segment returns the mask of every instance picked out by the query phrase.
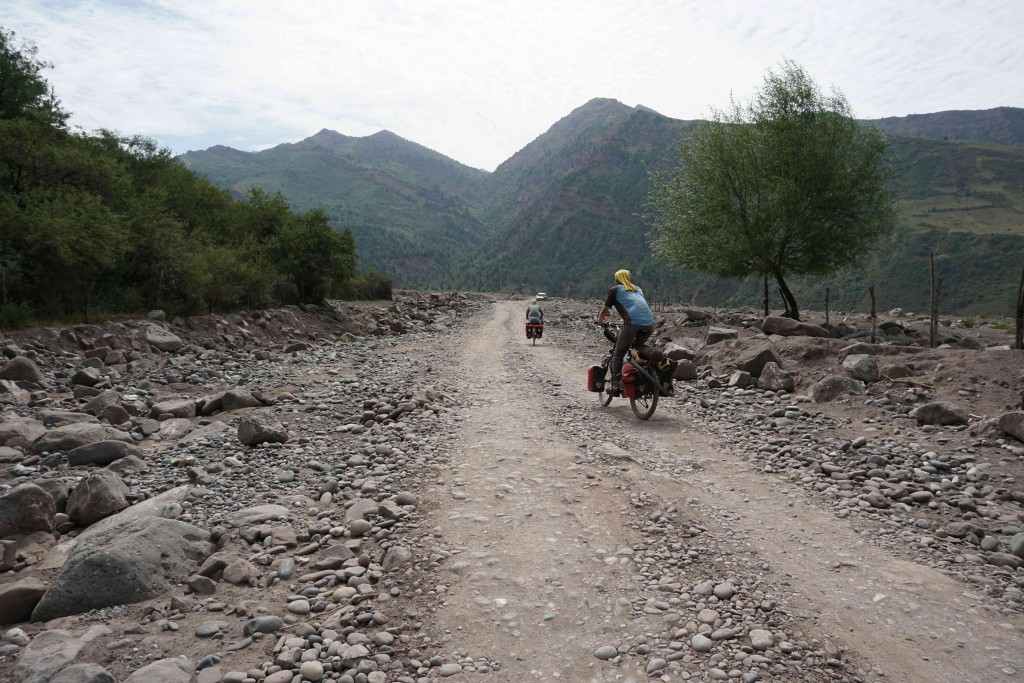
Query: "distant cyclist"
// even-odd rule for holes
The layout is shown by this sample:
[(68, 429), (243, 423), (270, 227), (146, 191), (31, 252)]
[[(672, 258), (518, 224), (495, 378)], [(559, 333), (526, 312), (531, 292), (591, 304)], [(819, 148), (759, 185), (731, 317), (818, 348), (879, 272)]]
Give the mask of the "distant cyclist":
[(540, 299), (538, 298), (529, 305), (526, 310), (526, 318), (528, 323), (534, 323), (534, 324), (543, 322), (543, 311), (539, 303)]
[(621, 268), (614, 275), (615, 285), (609, 290), (602, 309), (598, 317), (598, 324), (603, 325), (606, 318), (613, 307), (623, 319), (623, 327), (617, 337), (612, 360), (612, 375), (609, 390), (613, 393), (621, 391), (621, 373), (626, 350), (635, 339), (638, 346), (643, 346), (653, 331), (655, 322), (653, 314), (646, 301), (642, 290), (632, 282), (630, 272)]

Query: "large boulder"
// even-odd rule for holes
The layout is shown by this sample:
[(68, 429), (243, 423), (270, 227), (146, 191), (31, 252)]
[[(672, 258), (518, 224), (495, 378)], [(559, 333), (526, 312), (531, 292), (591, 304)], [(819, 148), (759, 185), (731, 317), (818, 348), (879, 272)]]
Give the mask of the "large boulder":
[(276, 504), (265, 504), (241, 509), (224, 515), (226, 522), (237, 527), (246, 527), (283, 518), (286, 519), (292, 517), (288, 507)]
[(207, 425), (198, 428), (187, 434), (177, 442), (181, 445), (215, 437), (221, 433), (234, 430), (234, 427), (222, 421), (214, 421)]
[(843, 369), (850, 376), (867, 384), (871, 384), (877, 381), (879, 377), (879, 371), (877, 363), (874, 357), (868, 354), (849, 354), (842, 362)]
[(98, 416), (106, 409), (111, 406), (119, 406), (120, 400), (120, 396), (118, 392), (112, 389), (109, 389), (102, 392), (88, 401), (83, 407), (86, 412)]
[(151, 417), (157, 418), (163, 415), (169, 415), (176, 418), (192, 418), (196, 417), (196, 407), (194, 399), (184, 398), (161, 401), (156, 403), (152, 407), (150, 413)]
[(196, 664), (183, 656), (178, 657), (162, 659), (140, 668), (124, 679), (124, 683), (191, 683)]
[(40, 422), (32, 418), (15, 416), (3, 420), (0, 424), (0, 445), (6, 444), (8, 440), (17, 439), (20, 443), (31, 444), (46, 433), (46, 427)]
[(78, 483), (79, 477), (61, 477), (59, 478), (53, 478), (37, 479), (34, 483), (44, 490), (53, 500), (57, 513), (61, 513), (65, 512), (67, 499), (71, 492)]
[(38, 414), (39, 419), (47, 426), (52, 428), (81, 423), (87, 423), (98, 424), (96, 417), (86, 413), (61, 410), (41, 410)]
[(133, 455), (141, 458), (142, 452), (138, 447), (126, 442), (114, 440), (104, 440), (75, 448), (67, 453), (68, 464), (71, 466), (90, 465), (106, 466), (121, 458)]
[(24, 483), (12, 489), (0, 497), (0, 539), (17, 537), (40, 531), (52, 532), (54, 528), (56, 511), (53, 498), (40, 487), (32, 483)]
[(66, 512), (70, 519), (77, 524), (87, 526), (127, 508), (129, 504), (126, 497), (130, 490), (116, 473), (105, 469), (97, 469), (90, 472), (69, 495), (66, 505)]
[(738, 369), (747, 371), (753, 376), (759, 377), (767, 363), (772, 362), (782, 368), (782, 359), (774, 345), (767, 341), (759, 341), (752, 344), (742, 351), (735, 364)]
[(969, 421), (966, 412), (957, 406), (947, 402), (937, 401), (920, 406), (912, 411), (911, 416), (915, 418), (920, 425), (966, 425)]
[(910, 367), (904, 364), (889, 364), (879, 367), (879, 373), (880, 377), (884, 377), (890, 379), (900, 379), (915, 376), (917, 373)]
[(1011, 411), (1002, 414), (998, 419), (998, 425), (1000, 429), (1019, 441), (1024, 442), (1024, 411)]
[(263, 403), (248, 392), (240, 389), (231, 389), (224, 393), (222, 400), (222, 410), (229, 411), (245, 408), (253, 408), (262, 407)]
[(929, 350), (923, 347), (879, 344), (872, 344), (864, 342), (855, 342), (841, 349), (838, 354), (839, 361), (842, 362), (848, 355), (855, 354), (868, 354), (877, 356), (882, 355), (895, 355), (920, 353)]
[(738, 339), (738, 331), (730, 328), (714, 327), (713, 326), (708, 328), (707, 336), (705, 342), (708, 345), (712, 345), (724, 341)]
[(776, 392), (781, 390), (792, 392), (795, 388), (795, 378), (789, 373), (783, 370), (774, 362), (769, 362), (764, 365), (760, 376), (757, 381), (757, 389)]
[(32, 614), (33, 621), (43, 621), (109, 606), (131, 603), (158, 597), (185, 580), (204, 559), (216, 550), (216, 546), (209, 542), (209, 533), (187, 523), (161, 517), (144, 517), (113, 526), (79, 541), (71, 553), (61, 572), (55, 577)]
[(818, 403), (829, 402), (847, 394), (853, 394), (860, 395), (865, 393), (864, 383), (850, 377), (835, 375), (828, 375), (820, 380), (811, 388), (810, 395), (813, 400)]
[(36, 453), (65, 451), (103, 440), (107, 437), (106, 429), (98, 423), (80, 422), (57, 427), (51, 430), (38, 439), (33, 445), (33, 449)]
[(159, 435), (160, 440), (167, 441), (173, 441), (178, 439), (185, 435), (192, 430), (194, 426), (193, 421), (185, 418), (172, 418), (159, 423), (160, 424)]
[(254, 412), (242, 418), (238, 428), (238, 438), (241, 443), (249, 446), (253, 446), (263, 443), (285, 443), (288, 439), (288, 431), (281, 423), (277, 421), (273, 414), (268, 412)]
[(693, 362), (686, 359), (678, 360), (673, 373), (673, 380), (692, 381), (697, 379), (699, 375)]
[(34, 362), (28, 358), (22, 356), (18, 356), (7, 361), (0, 369), (0, 380), (8, 380), (16, 382), (21, 381), (31, 382), (35, 384), (42, 384), (46, 381), (42, 372)]
[(156, 325), (150, 325), (146, 327), (145, 336), (145, 341), (152, 346), (164, 352), (175, 352), (181, 349), (184, 345), (183, 341), (176, 335)]
[(48, 683), (61, 671), (71, 665), (85, 647), (93, 641), (112, 632), (108, 627), (101, 625), (94, 625), (79, 637), (66, 630), (46, 630), (34, 636), (31, 641), (20, 653), (14, 667), (14, 679), (20, 683)]
[(0, 625), (23, 622), (29, 618), (33, 609), (46, 590), (46, 584), (34, 577), (26, 577), (17, 581), (0, 585)]
[(89, 663), (83, 663), (81, 664), (74, 664), (62, 670), (52, 678), (50, 679), (49, 683), (116, 683), (116, 680), (107, 671), (97, 664)]
[(677, 342), (671, 342), (666, 345), (665, 350), (665, 355), (671, 360), (685, 360), (694, 361), (697, 357), (700, 351), (702, 345), (699, 340), (686, 338)]
[(799, 336), (828, 337), (829, 335), (826, 329), (820, 326), (807, 323), (781, 316), (767, 316), (764, 320), (761, 327), (762, 331), (766, 334), (774, 334), (782, 336)]

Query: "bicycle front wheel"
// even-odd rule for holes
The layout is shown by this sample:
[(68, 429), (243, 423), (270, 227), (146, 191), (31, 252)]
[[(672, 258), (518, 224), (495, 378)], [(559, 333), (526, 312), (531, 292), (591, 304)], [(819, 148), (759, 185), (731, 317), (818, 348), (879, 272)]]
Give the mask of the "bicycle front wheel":
[[(603, 388), (597, 395), (599, 403), (602, 407), (608, 406), (613, 398), (613, 395), (609, 393)], [(609, 376), (609, 368), (611, 360), (611, 356), (605, 358), (604, 362), (601, 364), (604, 371), (605, 382), (610, 382), (611, 378)]]
[(659, 397), (658, 393), (648, 389), (634, 398), (630, 399), (631, 408), (636, 417), (642, 420), (648, 420), (654, 413), (657, 406)]

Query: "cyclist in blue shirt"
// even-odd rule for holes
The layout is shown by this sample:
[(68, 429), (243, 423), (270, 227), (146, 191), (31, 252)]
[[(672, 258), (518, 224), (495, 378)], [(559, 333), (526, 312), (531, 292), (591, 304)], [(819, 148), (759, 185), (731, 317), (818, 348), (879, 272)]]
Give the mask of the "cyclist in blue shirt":
[(615, 285), (609, 290), (602, 309), (598, 317), (598, 324), (603, 324), (612, 307), (622, 316), (623, 327), (618, 336), (614, 350), (612, 361), (612, 375), (609, 390), (613, 393), (621, 392), (621, 372), (626, 350), (635, 339), (638, 347), (643, 346), (653, 331), (655, 322), (653, 314), (644, 297), (642, 290), (632, 282), (630, 272), (622, 268), (614, 274)]

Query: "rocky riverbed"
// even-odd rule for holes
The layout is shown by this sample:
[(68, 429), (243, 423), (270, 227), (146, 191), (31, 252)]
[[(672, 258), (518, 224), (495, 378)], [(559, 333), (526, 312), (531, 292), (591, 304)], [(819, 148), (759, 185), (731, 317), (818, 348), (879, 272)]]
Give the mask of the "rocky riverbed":
[(635, 420), (621, 399), (602, 409), (584, 387), (585, 368), (599, 360), (605, 345), (590, 321), (593, 305), (549, 301), (545, 337), (536, 348), (520, 337), (521, 304), (483, 295), (408, 292), (385, 304), (343, 304), (167, 321), (156, 311), (148, 320), (18, 333), (5, 342), (0, 417), (0, 568), (0, 677), (29, 681), (233, 681), (634, 680), (1009, 681), (1022, 671), (1024, 451), (1020, 421), (1024, 365), (997, 330), (943, 328), (950, 347), (932, 350), (915, 344), (916, 322), (894, 314), (875, 345), (864, 339), (865, 319), (848, 316), (843, 328), (793, 327), (744, 312), (673, 308), (659, 312), (658, 340), (680, 363), (677, 391), (647, 423)]

